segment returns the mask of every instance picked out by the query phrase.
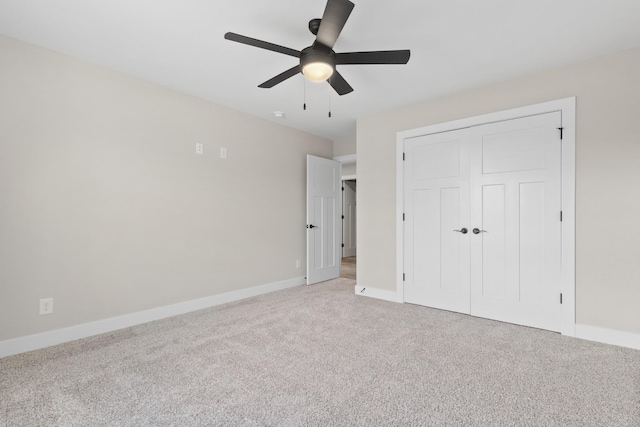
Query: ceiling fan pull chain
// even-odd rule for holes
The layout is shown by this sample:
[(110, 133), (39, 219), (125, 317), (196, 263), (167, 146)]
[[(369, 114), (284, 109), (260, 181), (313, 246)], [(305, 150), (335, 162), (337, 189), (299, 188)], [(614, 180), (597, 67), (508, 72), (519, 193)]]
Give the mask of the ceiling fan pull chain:
[(307, 82), (306, 84), (306, 79), (303, 79), (303, 99), (304, 97), (303, 110), (307, 111), (306, 110), (307, 106), (306, 103), (306, 88)]
[(328, 91), (329, 95), (329, 108), (328, 117), (330, 118), (332, 117), (331, 108), (331, 92), (330, 90)]

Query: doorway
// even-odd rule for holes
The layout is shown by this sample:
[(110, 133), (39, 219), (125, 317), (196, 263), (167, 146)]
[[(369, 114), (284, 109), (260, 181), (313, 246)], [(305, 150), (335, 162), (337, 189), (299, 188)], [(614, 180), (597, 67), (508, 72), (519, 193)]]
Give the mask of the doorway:
[(342, 251), (342, 258), (355, 257), (356, 255), (356, 180), (343, 180), (342, 190), (343, 192), (342, 218), (343, 228)]
[(341, 277), (355, 280), (356, 276), (356, 245), (357, 239), (356, 232), (357, 228), (356, 221), (357, 216), (356, 199), (356, 193), (357, 185), (355, 179), (343, 179), (342, 184), (343, 200), (342, 209), (343, 207), (342, 216), (343, 231), (342, 246), (342, 262)]

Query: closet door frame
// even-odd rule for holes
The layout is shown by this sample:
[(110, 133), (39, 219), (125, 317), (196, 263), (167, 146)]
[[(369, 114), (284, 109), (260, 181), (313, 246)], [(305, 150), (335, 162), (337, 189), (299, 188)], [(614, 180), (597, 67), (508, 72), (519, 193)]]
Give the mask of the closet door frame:
[(561, 317), (561, 334), (575, 337), (575, 193), (575, 143), (576, 97), (562, 99), (448, 122), (435, 124), (397, 133), (396, 144), (396, 252), (396, 300), (404, 303), (404, 223), (403, 219), (404, 209), (404, 163), (403, 159), (405, 139), (426, 135), (450, 131), (485, 124), (557, 111), (561, 112), (562, 122), (562, 154), (562, 175), (561, 179), (562, 203), (562, 267), (561, 290), (562, 294)]

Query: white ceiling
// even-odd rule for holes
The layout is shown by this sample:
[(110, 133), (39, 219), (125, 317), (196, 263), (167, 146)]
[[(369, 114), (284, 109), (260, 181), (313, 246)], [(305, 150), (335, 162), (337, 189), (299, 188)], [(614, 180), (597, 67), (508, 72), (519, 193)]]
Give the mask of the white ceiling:
[[(338, 52), (401, 49), (411, 49), (411, 59), (407, 65), (363, 65), (339, 66), (339, 70), (355, 91), (340, 97), (326, 84), (305, 83), (300, 74), (271, 89), (259, 89), (259, 84), (295, 65), (298, 60), (292, 57), (224, 40), (223, 34), (230, 31), (300, 50), (313, 42), (314, 37), (307, 29), (308, 20), (322, 16), (326, 0), (238, 0), (225, 2), (218, 0), (0, 0), (0, 34), (48, 48), (260, 117), (331, 139), (354, 135), (357, 118), (531, 73), (630, 48), (640, 46), (640, 0), (352, 0), (356, 5), (334, 49)], [(273, 111), (284, 111), (285, 119), (275, 119)], [(307, 111), (302, 110), (306, 85)]]

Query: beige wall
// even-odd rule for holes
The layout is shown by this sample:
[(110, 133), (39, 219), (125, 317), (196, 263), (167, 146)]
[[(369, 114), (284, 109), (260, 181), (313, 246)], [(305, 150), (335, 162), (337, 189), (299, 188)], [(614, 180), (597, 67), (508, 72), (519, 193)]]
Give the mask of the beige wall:
[(338, 139), (333, 141), (334, 145), (333, 146), (333, 156), (336, 157), (340, 156), (356, 154), (356, 136), (355, 135), (347, 137)]
[[(352, 155), (356, 154), (356, 135), (345, 137), (346, 138), (337, 139), (333, 141), (333, 156), (336, 157), (343, 156)], [(356, 175), (356, 163), (351, 163), (347, 164), (342, 164), (342, 177), (351, 177)]]
[(395, 226), (396, 186), (396, 132), (567, 97), (577, 96), (576, 214), (576, 321), (580, 324), (640, 333), (640, 182), (640, 78), (640, 49), (634, 49), (559, 69), (533, 75), (358, 120), (357, 129), (358, 177), (358, 285), (396, 291), (396, 231)]
[[(304, 276), (305, 240), (305, 154), (332, 158), (332, 142), (253, 117), (11, 39), (0, 37), (0, 300), (0, 341), (216, 294)], [(38, 316), (38, 299), (54, 297), (54, 315)], [(204, 143), (205, 156), (195, 155), (195, 142)], [(217, 154), (220, 147), (228, 148), (228, 160), (221, 160)], [(301, 269), (296, 269), (296, 259), (302, 259)]]
[(354, 162), (350, 164), (343, 164), (342, 167), (342, 177), (351, 177), (356, 175), (357, 170), (357, 166)]

